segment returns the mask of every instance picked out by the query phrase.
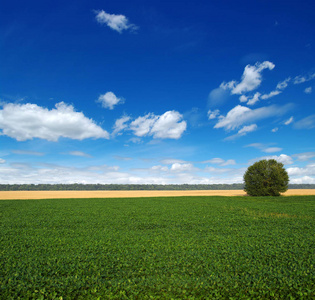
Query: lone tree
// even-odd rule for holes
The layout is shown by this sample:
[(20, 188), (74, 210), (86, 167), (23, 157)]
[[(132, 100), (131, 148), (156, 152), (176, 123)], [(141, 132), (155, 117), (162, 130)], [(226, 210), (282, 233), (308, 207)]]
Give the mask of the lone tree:
[(280, 196), (280, 192), (285, 192), (288, 188), (289, 177), (282, 163), (278, 162), (273, 159), (268, 160), (262, 160), (255, 163), (248, 168), (244, 175), (244, 182), (245, 184), (244, 189), (248, 195), (253, 196)]

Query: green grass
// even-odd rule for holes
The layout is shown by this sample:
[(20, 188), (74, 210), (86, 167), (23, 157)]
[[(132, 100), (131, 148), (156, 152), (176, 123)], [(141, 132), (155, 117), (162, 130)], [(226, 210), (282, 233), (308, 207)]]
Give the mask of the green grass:
[(314, 267), (315, 255), (315, 196), (296, 197), (274, 197), (255, 198), (247, 197), (188, 197), (105, 199), (70, 199), (11, 201), (0, 201), (0, 299), (201, 299), (315, 299), (315, 272)]

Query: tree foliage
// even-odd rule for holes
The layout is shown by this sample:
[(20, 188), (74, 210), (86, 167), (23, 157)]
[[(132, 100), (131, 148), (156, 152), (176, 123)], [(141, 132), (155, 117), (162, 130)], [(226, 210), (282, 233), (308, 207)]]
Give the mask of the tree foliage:
[(244, 189), (248, 195), (253, 196), (280, 196), (280, 192), (285, 192), (288, 188), (289, 177), (282, 163), (278, 162), (273, 159), (268, 160), (262, 160), (255, 163), (247, 169), (244, 175)]

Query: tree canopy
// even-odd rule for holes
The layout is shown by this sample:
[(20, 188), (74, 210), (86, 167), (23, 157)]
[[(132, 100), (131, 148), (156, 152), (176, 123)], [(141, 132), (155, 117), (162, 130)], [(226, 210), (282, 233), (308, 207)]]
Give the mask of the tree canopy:
[(253, 196), (279, 196), (288, 189), (289, 177), (282, 163), (278, 162), (272, 158), (268, 160), (262, 160), (255, 163), (247, 169), (244, 175), (244, 189), (248, 195)]

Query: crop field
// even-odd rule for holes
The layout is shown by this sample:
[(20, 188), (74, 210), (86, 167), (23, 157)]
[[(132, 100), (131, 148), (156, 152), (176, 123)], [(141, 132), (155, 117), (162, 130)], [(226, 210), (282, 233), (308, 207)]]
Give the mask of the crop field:
[[(90, 191), (0, 191), (0, 200), (15, 199), (25, 200), (30, 199), (45, 199), (68, 198), (122, 198), (145, 197), (163, 197), (186, 196), (244, 196), (247, 194), (242, 190), (161, 190), (138, 190), (130, 191), (132, 190), (122, 191), (95, 191)], [(283, 194), (284, 196), (300, 195), (315, 195), (315, 189), (290, 189)]]
[(283, 299), (315, 299), (315, 196), (255, 197), (188, 196), (184, 197), (83, 199), (56, 199), (20, 201), (8, 200), (0, 201), (0, 299), (6, 299)]

